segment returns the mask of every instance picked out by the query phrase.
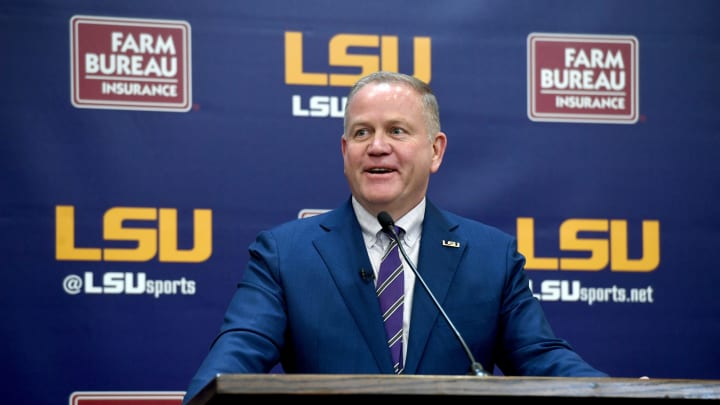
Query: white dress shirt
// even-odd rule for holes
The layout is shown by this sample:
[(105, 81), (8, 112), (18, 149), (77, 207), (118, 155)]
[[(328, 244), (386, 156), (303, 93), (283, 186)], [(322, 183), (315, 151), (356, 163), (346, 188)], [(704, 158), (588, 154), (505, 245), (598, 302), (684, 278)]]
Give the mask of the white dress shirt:
[[(390, 237), (384, 233), (376, 217), (371, 214), (353, 197), (352, 204), (360, 225), (368, 254), (375, 276), (373, 280), (377, 280), (379, 268), (382, 257), (390, 242)], [(422, 223), (424, 218), (426, 201), (424, 197), (421, 202), (404, 216), (398, 219), (394, 219), (395, 225), (405, 230), (401, 240), (405, 251), (413, 263), (417, 263), (421, 236)], [(413, 291), (415, 282), (415, 274), (401, 254), (401, 260), (404, 267), (403, 338), (403, 358), (406, 357), (410, 323), (410, 317), (412, 306)]]

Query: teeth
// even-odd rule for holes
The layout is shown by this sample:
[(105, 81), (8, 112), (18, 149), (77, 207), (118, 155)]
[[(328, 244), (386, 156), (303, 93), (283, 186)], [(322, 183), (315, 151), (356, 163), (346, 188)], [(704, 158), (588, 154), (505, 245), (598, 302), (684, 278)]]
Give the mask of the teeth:
[(386, 173), (391, 171), (390, 169), (380, 168), (374, 168), (369, 170), (369, 171), (375, 173)]

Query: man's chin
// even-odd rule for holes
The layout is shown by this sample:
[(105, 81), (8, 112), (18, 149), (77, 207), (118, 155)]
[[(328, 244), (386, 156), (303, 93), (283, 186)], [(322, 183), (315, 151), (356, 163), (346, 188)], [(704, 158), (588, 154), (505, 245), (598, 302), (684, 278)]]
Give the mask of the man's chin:
[(371, 195), (362, 200), (360, 200), (367, 209), (372, 212), (376, 214), (382, 211), (394, 212), (398, 205), (399, 200), (397, 194), (390, 196)]
[(399, 195), (396, 193), (366, 193), (364, 199), (370, 204), (377, 206), (386, 206), (394, 204), (392, 203), (397, 203)]

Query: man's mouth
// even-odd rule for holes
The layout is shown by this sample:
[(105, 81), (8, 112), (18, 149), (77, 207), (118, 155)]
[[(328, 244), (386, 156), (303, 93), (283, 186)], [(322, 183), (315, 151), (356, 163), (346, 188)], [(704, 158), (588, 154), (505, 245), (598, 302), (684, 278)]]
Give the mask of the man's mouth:
[(380, 174), (389, 173), (394, 171), (393, 169), (385, 168), (371, 168), (366, 171), (373, 174)]

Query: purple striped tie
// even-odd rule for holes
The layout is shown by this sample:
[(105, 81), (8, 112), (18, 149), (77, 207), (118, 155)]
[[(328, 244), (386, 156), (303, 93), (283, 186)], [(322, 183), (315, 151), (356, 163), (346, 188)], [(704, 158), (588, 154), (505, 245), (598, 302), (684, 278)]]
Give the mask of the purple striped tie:
[[(376, 289), (379, 299), (389, 345), (393, 361), (395, 373), (400, 374), (403, 370), (403, 341), (402, 337), (403, 331), (403, 310), (404, 288), (403, 266), (399, 254), (399, 250), (396, 241), (391, 237), (391, 242), (384, 256), (380, 265)], [(399, 230), (398, 234), (403, 231), (396, 227), (396, 231)]]

